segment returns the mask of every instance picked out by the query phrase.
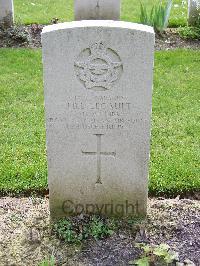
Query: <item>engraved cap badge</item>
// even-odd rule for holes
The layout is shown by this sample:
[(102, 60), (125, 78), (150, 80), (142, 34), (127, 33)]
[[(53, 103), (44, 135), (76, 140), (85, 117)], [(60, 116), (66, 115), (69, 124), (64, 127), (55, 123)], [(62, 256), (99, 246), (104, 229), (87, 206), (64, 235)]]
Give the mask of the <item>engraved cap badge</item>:
[(123, 66), (120, 58), (118, 54), (113, 50), (109, 48), (102, 42), (97, 42), (90, 46), (92, 47), (86, 49), (81, 52), (77, 60), (74, 64), (76, 74), (78, 78), (85, 87), (87, 89), (91, 89), (95, 91), (102, 91), (109, 90), (120, 77), (123, 70)]

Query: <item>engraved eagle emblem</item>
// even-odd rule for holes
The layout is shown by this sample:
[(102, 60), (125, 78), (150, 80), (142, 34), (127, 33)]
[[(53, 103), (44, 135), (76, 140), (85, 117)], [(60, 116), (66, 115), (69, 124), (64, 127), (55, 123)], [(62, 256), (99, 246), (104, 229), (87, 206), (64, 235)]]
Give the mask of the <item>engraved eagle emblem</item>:
[(110, 90), (113, 85), (119, 78), (121, 74), (123, 67), (120, 58), (116, 52), (109, 48), (101, 42), (94, 43), (90, 48), (85, 49), (80, 55), (78, 59), (74, 64), (76, 71), (77, 76), (84, 85), (86, 89), (101, 90)]

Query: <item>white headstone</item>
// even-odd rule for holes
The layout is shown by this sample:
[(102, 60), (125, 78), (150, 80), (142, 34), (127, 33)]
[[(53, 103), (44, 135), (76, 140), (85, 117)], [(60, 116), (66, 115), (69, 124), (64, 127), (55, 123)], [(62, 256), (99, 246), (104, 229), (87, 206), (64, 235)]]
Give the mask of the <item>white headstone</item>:
[(119, 20), (120, 18), (120, 0), (74, 0), (75, 20)]
[(99, 213), (111, 216), (127, 216), (146, 215), (148, 182), (148, 168), (150, 144), (150, 125), (152, 101), (152, 88), (154, 45), (154, 33), (152, 28), (147, 26), (125, 22), (103, 21), (79, 21), (48, 26), (43, 29), (42, 36), (44, 72), (46, 120), (49, 188), (50, 192), (50, 209), (52, 217), (84, 213)]
[(194, 26), (198, 23), (200, 23), (200, 0), (188, 0), (188, 23), (190, 26)]
[(0, 0), (0, 24), (2, 24), (7, 27), (11, 26), (13, 23), (14, 10), (13, 5), (13, 0)]

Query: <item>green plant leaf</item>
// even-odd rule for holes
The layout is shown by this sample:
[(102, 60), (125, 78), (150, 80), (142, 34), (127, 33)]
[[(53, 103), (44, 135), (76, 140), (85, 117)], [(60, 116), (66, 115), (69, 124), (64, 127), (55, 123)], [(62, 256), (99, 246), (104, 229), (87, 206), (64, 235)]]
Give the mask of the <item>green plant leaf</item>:
[(167, 251), (171, 248), (170, 247), (168, 244), (163, 243), (159, 245), (160, 248)]
[(50, 260), (46, 259), (39, 264), (39, 266), (55, 266), (56, 264), (56, 262), (54, 257), (53, 254), (50, 258)]
[(160, 257), (164, 257), (168, 255), (168, 251), (170, 247), (166, 244), (162, 244), (160, 245), (154, 249), (153, 254)]
[(172, 5), (172, 0), (168, 0), (165, 6), (164, 5), (162, 1), (152, 6), (150, 13), (147, 12), (147, 8), (141, 2), (140, 9), (140, 22), (146, 25), (149, 25), (154, 27), (154, 29), (161, 32), (162, 31), (168, 26), (168, 23), (171, 11)]
[(146, 245), (142, 247), (142, 248), (146, 254), (150, 253), (152, 251), (152, 247), (150, 245)]
[(148, 257), (144, 257), (135, 261), (134, 262), (135, 265), (142, 266), (149, 266), (150, 265), (149, 262), (149, 258)]
[(172, 0), (168, 0), (168, 1), (165, 8), (164, 24), (165, 25), (163, 25), (165, 29), (168, 25), (170, 15), (172, 7)]
[(178, 254), (175, 252), (170, 252), (165, 256), (164, 261), (169, 264), (170, 262), (171, 264), (174, 260), (178, 260)]

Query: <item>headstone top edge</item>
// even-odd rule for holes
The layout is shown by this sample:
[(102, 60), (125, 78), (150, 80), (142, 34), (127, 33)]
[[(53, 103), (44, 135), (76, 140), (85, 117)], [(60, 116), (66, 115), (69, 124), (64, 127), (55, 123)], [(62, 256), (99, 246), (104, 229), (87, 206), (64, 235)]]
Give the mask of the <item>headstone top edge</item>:
[(146, 32), (148, 33), (155, 34), (153, 27), (141, 24), (129, 22), (120, 21), (106, 20), (83, 20), (81, 21), (75, 21), (62, 23), (51, 25), (45, 26), (42, 31), (42, 35), (52, 32), (67, 29), (79, 28), (96, 27), (102, 27), (115, 28), (130, 29), (138, 31)]

